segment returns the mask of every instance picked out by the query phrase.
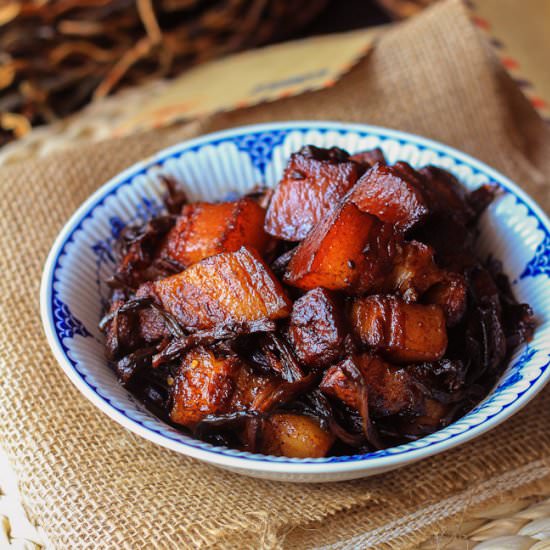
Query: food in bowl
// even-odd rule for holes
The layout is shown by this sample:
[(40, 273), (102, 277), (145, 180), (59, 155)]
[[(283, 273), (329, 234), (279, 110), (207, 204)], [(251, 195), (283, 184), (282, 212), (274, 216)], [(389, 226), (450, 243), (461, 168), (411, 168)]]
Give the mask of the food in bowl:
[(402, 161), (389, 166), (380, 149), (351, 155), (339, 148), (324, 149), (307, 145), (292, 155), (281, 180), (273, 191), (260, 189), (235, 201), (189, 203), (174, 181), (167, 180), (166, 214), (141, 225), (124, 228), (117, 243), (117, 267), (109, 283), (113, 292), (100, 328), (105, 332), (107, 356), (120, 381), (161, 419), (205, 441), (254, 452), (298, 458), (356, 454), (389, 447), (437, 431), (466, 413), (487, 394), (501, 374), (512, 351), (532, 335), (534, 324), (531, 307), (516, 302), (509, 284), (496, 262), (480, 262), (474, 251), (477, 220), (497, 191), (488, 184), (470, 193), (447, 171), (431, 166), (416, 170)]

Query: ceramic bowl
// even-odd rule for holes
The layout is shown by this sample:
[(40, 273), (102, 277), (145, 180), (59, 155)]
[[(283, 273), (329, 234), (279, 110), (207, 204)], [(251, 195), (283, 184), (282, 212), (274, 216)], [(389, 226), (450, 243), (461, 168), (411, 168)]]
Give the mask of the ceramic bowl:
[[(286, 481), (330, 481), (356, 478), (378, 474), (444, 451), (470, 440), (496, 426), (516, 412), (539, 392), (549, 377), (550, 345), (550, 223), (545, 214), (519, 187), (498, 172), (469, 156), (442, 144), (398, 131), (364, 125), (305, 121), (248, 126), (208, 135), (178, 144), (134, 165), (102, 186), (77, 211), (63, 229), (54, 244), (44, 269), (41, 291), (41, 313), (48, 340), (60, 365), (76, 387), (102, 411), (126, 428), (153, 442), (183, 454), (242, 474)], [(502, 192), (481, 218), (477, 248), (481, 257), (491, 256), (501, 261), (519, 300), (532, 305), (538, 324), (533, 340), (517, 349), (502, 376), (490, 394), (468, 414), (444, 429), (416, 441), (368, 454), (311, 459), (293, 459), (255, 454), (210, 445), (177, 431), (154, 416), (118, 383), (104, 356), (103, 337), (97, 327), (109, 291), (103, 281), (113, 272), (112, 246), (123, 227), (129, 223), (147, 219), (161, 213), (163, 188), (159, 175), (166, 174), (183, 183), (190, 200), (211, 200), (244, 194), (259, 182), (275, 186), (291, 153), (307, 143), (323, 147), (338, 146), (352, 152), (380, 146), (390, 163), (403, 159), (417, 168), (431, 163), (451, 171), (470, 190), (490, 181), (499, 185)]]

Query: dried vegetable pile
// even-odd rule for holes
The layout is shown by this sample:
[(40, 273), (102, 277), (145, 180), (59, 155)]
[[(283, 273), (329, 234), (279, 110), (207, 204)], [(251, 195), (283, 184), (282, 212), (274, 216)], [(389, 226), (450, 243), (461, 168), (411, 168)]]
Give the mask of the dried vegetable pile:
[(125, 85), (134, 85), (143, 81), (174, 76), (191, 66), (219, 56), (292, 36), (324, 9), (327, 0), (163, 0), (13, 0), (0, 1), (0, 145), (29, 131), (32, 125), (46, 123), (74, 112), (93, 98), (100, 98)]
[(497, 192), (488, 184), (469, 194), (450, 173), (430, 165), (417, 171), (402, 161), (389, 166), (379, 149), (352, 155), (338, 148), (326, 149), (307, 146), (292, 155), (277, 189), (258, 191), (233, 202), (189, 204), (173, 182), (168, 181), (167, 214), (141, 227), (126, 227), (118, 244), (119, 262), (110, 283), (113, 289), (110, 308), (99, 325), (106, 334), (107, 355), (121, 382), (161, 418), (205, 441), (267, 454), (306, 457), (362, 453), (412, 440), (444, 427), (473, 407), (492, 387), (513, 349), (531, 337), (534, 325), (531, 307), (515, 302), (507, 279), (494, 262), (486, 266), (474, 253), (477, 220)]

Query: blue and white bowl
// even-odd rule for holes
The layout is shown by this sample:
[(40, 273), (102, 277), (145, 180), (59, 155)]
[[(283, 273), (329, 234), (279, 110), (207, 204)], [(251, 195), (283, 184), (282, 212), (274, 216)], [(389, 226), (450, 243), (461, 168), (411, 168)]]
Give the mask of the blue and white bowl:
[[(131, 167), (101, 187), (76, 212), (58, 236), (44, 268), (41, 291), (41, 311), (46, 335), (57, 359), (68, 376), (84, 395), (114, 420), (145, 438), (175, 451), (233, 471), (257, 477), (291, 481), (328, 481), (349, 479), (378, 474), (438, 453), (470, 440), (496, 426), (520, 409), (540, 391), (550, 376), (550, 221), (533, 200), (507, 178), (467, 155), (444, 145), (406, 133), (372, 126), (326, 122), (289, 122), (242, 127), (205, 136), (179, 144)], [(154, 416), (118, 383), (104, 356), (103, 338), (97, 327), (108, 292), (103, 281), (112, 274), (114, 266), (112, 247), (122, 228), (129, 223), (150, 218), (162, 212), (163, 187), (160, 174), (170, 175), (183, 184), (190, 200), (212, 200), (245, 193), (260, 182), (275, 186), (290, 154), (307, 143), (323, 147), (338, 146), (351, 152), (380, 147), (390, 162), (404, 160), (416, 167), (432, 164), (451, 170), (470, 190), (486, 182), (496, 182), (503, 191), (481, 218), (478, 251), (482, 257), (491, 256), (501, 261), (519, 300), (532, 305), (538, 324), (533, 341), (518, 348), (493, 392), (468, 414), (448, 427), (414, 442), (367, 454), (316, 459), (296, 459), (259, 455), (211, 445), (180, 433)]]

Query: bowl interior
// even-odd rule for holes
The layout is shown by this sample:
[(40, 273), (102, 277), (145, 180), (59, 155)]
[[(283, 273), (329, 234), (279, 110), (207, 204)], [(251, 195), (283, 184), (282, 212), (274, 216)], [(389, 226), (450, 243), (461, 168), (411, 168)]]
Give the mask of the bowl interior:
[[(368, 126), (308, 122), (247, 127), (203, 137), (171, 148), (131, 168), (102, 187), (79, 209), (58, 238), (45, 268), (42, 292), (42, 309), (47, 333), (58, 359), (71, 378), (85, 394), (113, 418), (146, 437), (187, 454), (246, 458), (251, 461), (287, 463), (325, 463), (349, 461), (372, 461), (373, 465), (390, 457), (409, 456), (419, 451), (432, 453), (480, 433), (510, 415), (540, 389), (547, 378), (550, 353), (549, 230), (547, 217), (521, 191), (505, 178), (477, 161), (445, 146), (403, 133)], [(275, 186), (291, 153), (306, 144), (341, 147), (351, 152), (380, 147), (390, 162), (404, 160), (416, 167), (432, 164), (448, 169), (470, 190), (490, 180), (500, 185), (503, 191), (481, 218), (477, 249), (482, 258), (490, 256), (502, 262), (518, 300), (530, 303), (535, 310), (538, 326), (533, 341), (519, 348), (492, 393), (470, 413), (445, 429), (413, 442), (365, 455), (319, 459), (290, 459), (283, 457), (267, 457), (209, 445), (186, 436), (156, 418), (117, 382), (104, 357), (103, 338), (97, 327), (108, 292), (104, 281), (114, 269), (113, 244), (124, 225), (152, 217), (162, 212), (163, 187), (159, 175), (171, 175), (183, 185), (191, 200), (213, 200), (242, 195), (259, 183)]]

